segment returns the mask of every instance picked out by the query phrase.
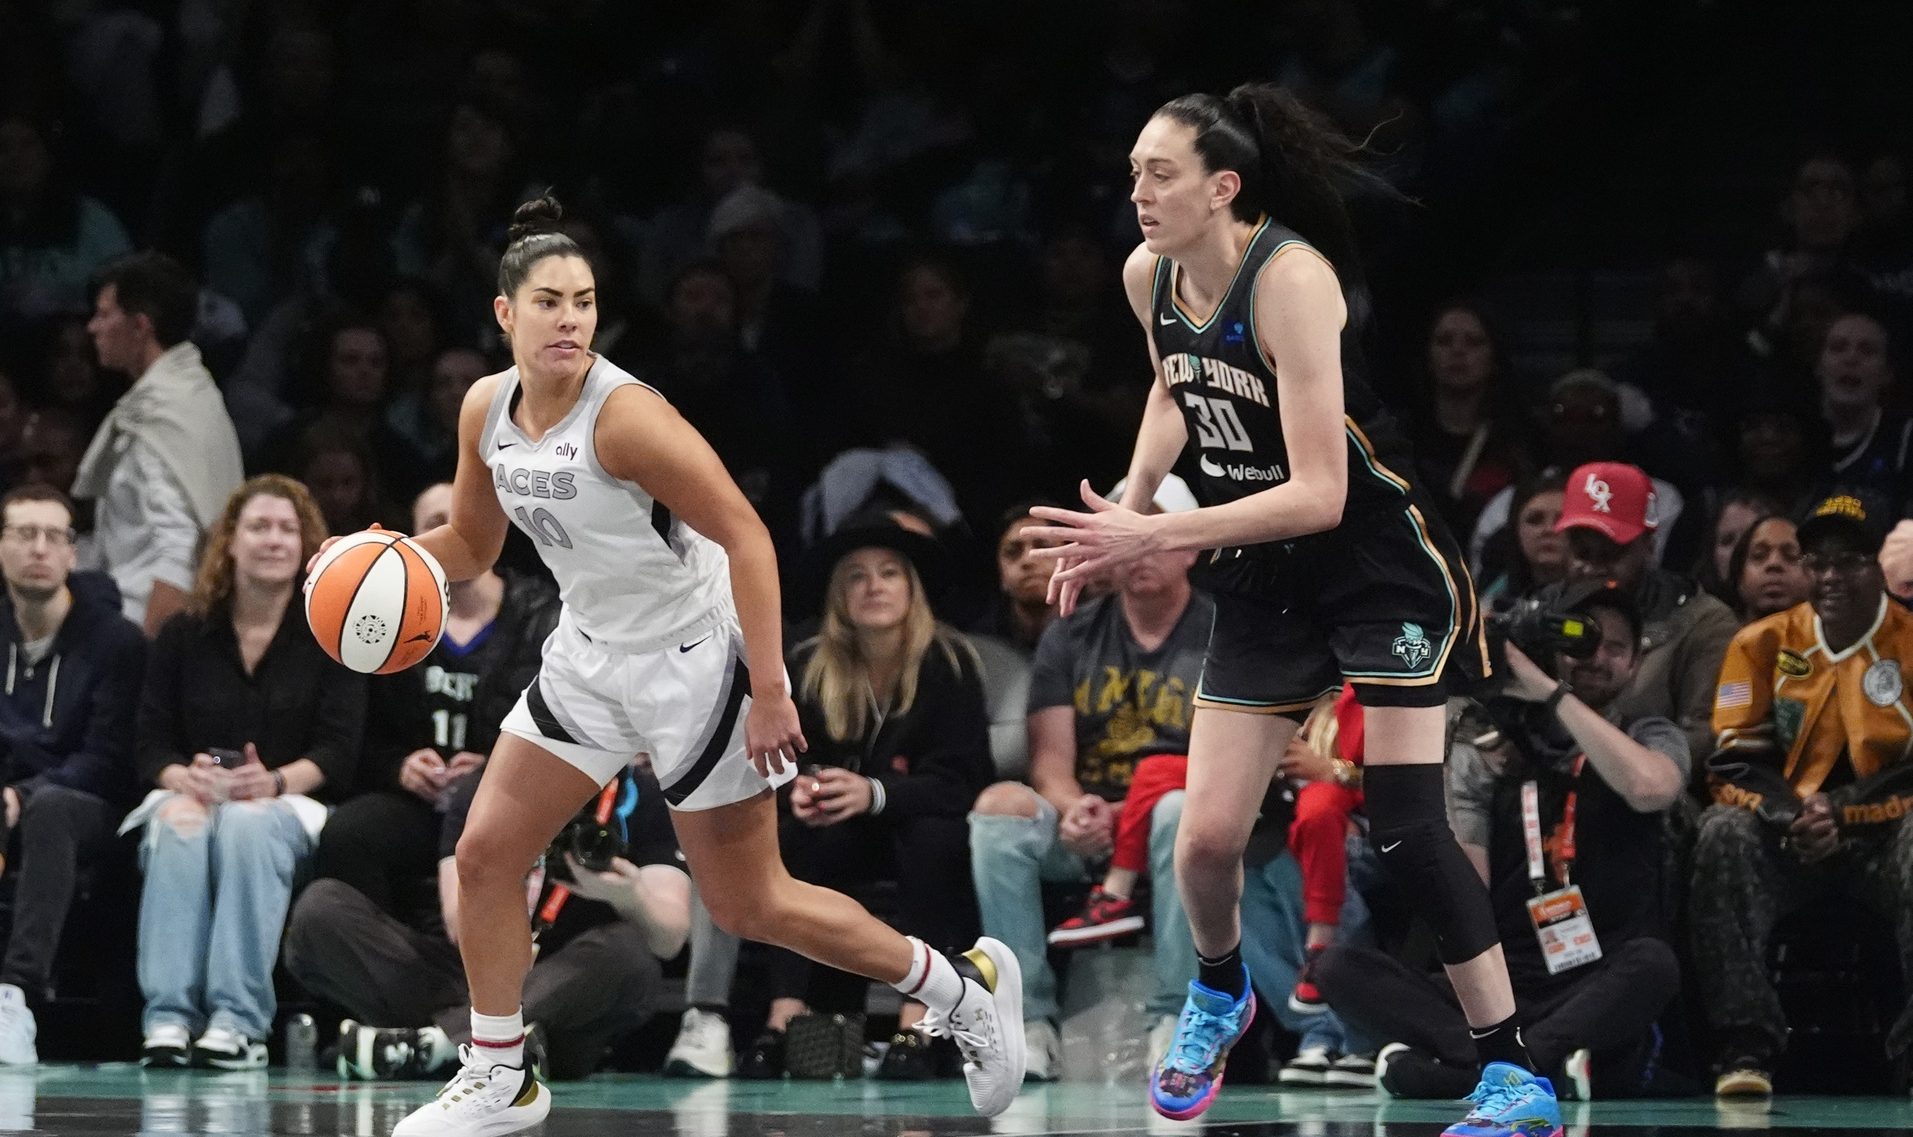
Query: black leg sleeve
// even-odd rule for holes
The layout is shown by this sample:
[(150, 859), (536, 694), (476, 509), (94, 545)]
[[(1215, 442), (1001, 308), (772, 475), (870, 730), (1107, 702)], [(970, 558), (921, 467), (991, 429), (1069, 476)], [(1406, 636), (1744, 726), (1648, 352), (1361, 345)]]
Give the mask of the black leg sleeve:
[(1371, 822), (1370, 840), (1381, 861), (1436, 936), (1439, 956), (1445, 964), (1465, 963), (1498, 943), (1497, 929), (1487, 889), (1461, 849), (1447, 821), (1443, 765), (1437, 764), (1371, 765), (1364, 772), (1365, 807)]

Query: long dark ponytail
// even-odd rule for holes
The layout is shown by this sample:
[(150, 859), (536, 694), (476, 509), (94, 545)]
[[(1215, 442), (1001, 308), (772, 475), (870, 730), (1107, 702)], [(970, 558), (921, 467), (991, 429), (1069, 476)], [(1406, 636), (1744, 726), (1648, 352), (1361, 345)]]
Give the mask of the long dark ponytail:
[(1377, 188), (1390, 196), (1400, 195), (1361, 161), (1362, 147), (1342, 133), (1331, 121), (1283, 88), (1272, 84), (1243, 84), (1224, 97), (1203, 93), (1182, 96), (1167, 103), (1155, 113), (1185, 124), (1195, 132), (1194, 147), (1208, 171), (1235, 170), (1243, 183), (1230, 208), (1235, 219), (1251, 223), (1264, 213), (1296, 231), (1328, 257), (1348, 285), (1359, 272), (1353, 229), (1344, 195), (1355, 188)]

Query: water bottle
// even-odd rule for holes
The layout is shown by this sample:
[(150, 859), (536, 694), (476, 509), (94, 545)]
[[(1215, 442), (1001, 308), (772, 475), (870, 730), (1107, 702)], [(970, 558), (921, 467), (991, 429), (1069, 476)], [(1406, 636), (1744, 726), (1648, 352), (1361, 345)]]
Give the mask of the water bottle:
[(285, 1028), (286, 1064), (290, 1071), (309, 1072), (316, 1068), (318, 1033), (315, 1021), (310, 1015), (301, 1013), (293, 1016), (288, 1020)]

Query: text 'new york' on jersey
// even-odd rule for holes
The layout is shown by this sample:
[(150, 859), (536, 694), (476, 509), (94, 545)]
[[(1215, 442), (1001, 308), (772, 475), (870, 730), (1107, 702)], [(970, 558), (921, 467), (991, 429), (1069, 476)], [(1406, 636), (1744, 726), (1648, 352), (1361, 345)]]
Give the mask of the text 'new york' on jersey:
[[(1274, 359), (1261, 342), (1255, 320), (1256, 293), (1261, 270), (1278, 255), (1321, 255), (1295, 232), (1265, 218), (1259, 225), (1230, 284), (1212, 314), (1194, 313), (1179, 296), (1180, 269), (1170, 258), (1158, 258), (1153, 282), (1151, 327), (1166, 386), (1184, 418), (1190, 445), (1197, 449), (1197, 494), (1204, 504), (1224, 504), (1287, 482), (1293, 475), (1283, 435)], [(1360, 514), (1368, 506), (1401, 507), (1411, 491), (1400, 471), (1409, 470), (1407, 445), (1399, 427), (1365, 379), (1356, 332), (1352, 328), (1341, 331), (1348, 492), (1344, 515)]]

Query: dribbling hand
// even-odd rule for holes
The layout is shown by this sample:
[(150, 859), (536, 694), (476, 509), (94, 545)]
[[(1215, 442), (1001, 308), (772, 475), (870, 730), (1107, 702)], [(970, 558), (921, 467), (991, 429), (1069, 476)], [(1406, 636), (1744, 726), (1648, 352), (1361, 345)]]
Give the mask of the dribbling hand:
[(754, 697), (745, 721), (747, 755), (759, 774), (769, 779), (781, 773), (807, 748), (794, 702), (786, 692)]
[[(318, 560), (335, 544), (343, 539), (343, 535), (334, 535), (326, 538), (305, 565), (305, 575), (310, 576)], [(369, 531), (382, 530), (382, 526), (375, 522), (369, 526)]]

